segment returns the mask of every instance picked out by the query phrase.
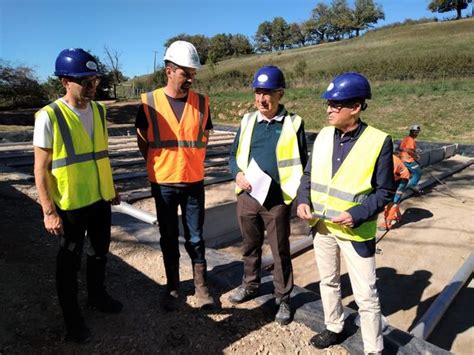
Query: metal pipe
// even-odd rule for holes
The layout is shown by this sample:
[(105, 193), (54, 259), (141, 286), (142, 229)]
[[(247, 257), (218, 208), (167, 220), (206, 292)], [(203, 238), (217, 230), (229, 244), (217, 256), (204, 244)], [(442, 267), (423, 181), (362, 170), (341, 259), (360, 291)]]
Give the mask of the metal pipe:
[(416, 337), (426, 340), (432, 332), (462, 287), (471, 276), (474, 270), (474, 252), (471, 252), (469, 257), (454, 276), (453, 278), (443, 290), (411, 331), (410, 333)]
[(142, 210), (131, 205), (125, 202), (121, 202), (119, 205), (115, 205), (111, 207), (114, 212), (118, 212), (126, 214), (136, 218), (142, 221), (150, 224), (155, 225), (157, 224), (157, 219), (156, 215), (153, 214)]

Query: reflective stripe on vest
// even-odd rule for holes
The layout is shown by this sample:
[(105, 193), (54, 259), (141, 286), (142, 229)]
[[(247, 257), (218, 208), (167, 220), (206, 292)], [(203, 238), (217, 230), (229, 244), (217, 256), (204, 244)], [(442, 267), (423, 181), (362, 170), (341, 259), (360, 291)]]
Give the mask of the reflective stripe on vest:
[(380, 153), (387, 134), (372, 127), (368, 126), (357, 140), (337, 172), (332, 177), (332, 162), (335, 128), (331, 127), (323, 128), (316, 138), (313, 148), (313, 155), (311, 177), (311, 197), (313, 214), (316, 219), (312, 224), (316, 223), (318, 219), (322, 219), (330, 232), (341, 238), (357, 241), (369, 240), (375, 238), (376, 228), (376, 216), (365, 222), (357, 228), (351, 228), (332, 223), (331, 219), (338, 216), (342, 212), (363, 203), (373, 191), (371, 183), (376, 161)]
[[(67, 157), (53, 160), (51, 166), (52, 170), (58, 168), (77, 163), (93, 160), (103, 159), (108, 157), (108, 150), (80, 154), (76, 154), (73, 143), (70, 131), (63, 113), (59, 107), (57, 102), (54, 102), (49, 105), (53, 110), (55, 114), (64, 144), (67, 153)], [(105, 113), (103, 107), (100, 105), (96, 105), (98, 110), (104, 131), (106, 130)]]
[(206, 147), (207, 142), (203, 140), (205, 130), (203, 126), (205, 112), (206, 108), (205, 103), (205, 97), (198, 93), (200, 118), (199, 121), (199, 131), (197, 139), (195, 141), (177, 140), (164, 140), (160, 139), (160, 136), (157, 110), (154, 98), (154, 92), (149, 92), (144, 95), (146, 95), (146, 103), (148, 106), (148, 111), (150, 115), (153, 131), (153, 141), (149, 142), (151, 147), (156, 149), (161, 148), (173, 148), (177, 147), (194, 148), (201, 148)]
[(208, 139), (208, 135), (205, 129), (208, 117), (208, 100), (206, 96), (198, 94), (189, 89), (188, 95), (180, 122), (177, 118), (162, 88), (142, 95), (143, 108), (148, 121), (147, 137), (149, 148), (147, 156), (147, 165), (148, 179), (153, 182), (160, 183), (192, 183), (204, 180), (204, 163)]
[[(282, 130), (275, 149), (281, 188), (283, 197), (285, 204), (290, 204), (296, 196), (297, 189), (303, 172), (300, 156), (297, 133), (303, 121), (300, 116), (286, 114), (284, 118)], [(246, 114), (242, 119), (240, 132), (239, 143), (236, 154), (236, 161), (238, 166), (244, 173), (247, 168), (249, 163), (251, 141), (254, 128), (257, 121), (258, 112)], [(237, 185), (235, 191), (237, 195), (242, 191)]]
[(109, 200), (114, 197), (115, 193), (107, 148), (107, 131), (105, 117), (105, 110), (101, 105), (91, 100), (91, 105), (93, 116), (93, 137), (89, 136), (76, 113), (61, 101), (58, 100), (42, 109), (47, 112), (52, 124), (53, 134), (52, 161), (50, 171), (52, 176), (50, 192), (55, 203), (63, 210), (71, 210), (87, 206), (102, 199)]

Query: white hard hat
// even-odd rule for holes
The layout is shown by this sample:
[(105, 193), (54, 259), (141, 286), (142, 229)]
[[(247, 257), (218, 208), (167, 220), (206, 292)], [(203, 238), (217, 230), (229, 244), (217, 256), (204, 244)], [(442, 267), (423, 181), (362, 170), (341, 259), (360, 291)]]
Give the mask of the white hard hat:
[(185, 41), (175, 41), (167, 49), (164, 57), (164, 61), (170, 61), (180, 66), (197, 69), (201, 67), (199, 56), (196, 49), (192, 43)]
[(421, 130), (421, 129), (420, 125), (416, 124), (414, 124), (410, 126), (410, 131), (417, 131)]

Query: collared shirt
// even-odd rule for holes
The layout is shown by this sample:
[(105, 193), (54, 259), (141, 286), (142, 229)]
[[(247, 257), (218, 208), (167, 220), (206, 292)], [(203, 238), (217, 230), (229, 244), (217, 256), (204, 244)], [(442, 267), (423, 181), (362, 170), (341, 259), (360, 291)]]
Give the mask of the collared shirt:
[[(386, 204), (391, 200), (396, 189), (393, 173), (393, 161), (392, 157), (393, 145), (391, 137), (389, 135), (385, 140), (379, 156), (375, 164), (374, 171), (371, 181), (371, 184), (374, 190), (362, 204), (353, 207), (348, 210), (353, 219), (354, 227), (358, 227), (363, 223), (381, 212)], [(356, 129), (343, 135), (341, 131), (337, 129), (335, 130), (332, 161), (332, 175), (333, 177), (367, 126), (364, 122), (360, 121)], [(310, 157), (301, 180), (297, 199), (299, 204), (304, 203), (310, 205), (311, 169), (312, 156)], [(312, 152), (312, 154), (318, 154), (318, 152)]]

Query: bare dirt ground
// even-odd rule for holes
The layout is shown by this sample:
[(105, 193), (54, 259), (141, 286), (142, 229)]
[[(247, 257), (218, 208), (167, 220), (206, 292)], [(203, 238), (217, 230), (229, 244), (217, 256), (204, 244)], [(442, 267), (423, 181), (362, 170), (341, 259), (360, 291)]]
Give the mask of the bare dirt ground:
[[(273, 321), (274, 314), (262, 309), (252, 301), (234, 308), (227, 300), (229, 290), (223, 293), (210, 287), (220, 306), (214, 310), (204, 312), (195, 308), (191, 267), (184, 260), (181, 265), (181, 275), (183, 287), (183, 302), (176, 312), (165, 311), (160, 305), (159, 296), (165, 283), (160, 251), (137, 242), (113, 226), (113, 239), (108, 265), (107, 283), (109, 292), (124, 303), (124, 311), (118, 315), (106, 315), (84, 308), (84, 316), (93, 333), (93, 340), (84, 346), (65, 342), (62, 317), (56, 296), (54, 276), (57, 241), (43, 229), (41, 210), (34, 197), (35, 191), (31, 181), (15, 180), (11, 174), (0, 173), (0, 204), (2, 208), (0, 238), (0, 354), (51, 353), (95, 354), (104, 353), (133, 353), (210, 354), (217, 353), (234, 354), (274, 354), (281, 353), (310, 354), (317, 353), (308, 341), (315, 333), (304, 325), (294, 322), (284, 328)], [(25, 127), (25, 131), (31, 130), (34, 110), (26, 112), (0, 112), (0, 124), (4, 121), (4, 132), (13, 124)], [(138, 103), (112, 105), (109, 111), (112, 123), (132, 123)], [(81, 305), (86, 301), (84, 267), (80, 274), (79, 294)], [(331, 353), (348, 353), (342, 348), (336, 347)], [(216, 197), (223, 187), (216, 184)]]
[[(141, 244), (114, 225), (108, 268), (108, 291), (124, 303), (124, 311), (118, 315), (105, 315), (85, 308), (84, 316), (93, 333), (93, 339), (89, 344), (79, 345), (68, 343), (63, 340), (64, 329), (55, 291), (54, 274), (57, 241), (46, 233), (42, 225), (42, 217), (31, 182), (15, 180), (9, 174), (0, 174), (0, 204), (2, 208), (0, 238), (0, 354), (49, 353), (169, 353), (282, 354), (349, 353), (342, 346), (319, 352), (308, 344), (314, 332), (302, 324), (294, 322), (284, 328), (273, 322), (273, 313), (251, 302), (235, 307), (227, 302), (228, 290), (211, 289), (221, 305), (216, 310), (204, 312), (196, 309), (192, 291), (192, 275), (189, 263), (183, 260), (181, 267), (184, 297), (181, 307), (175, 312), (164, 311), (160, 305), (159, 296), (165, 283), (160, 251), (149, 245)], [(424, 195), (403, 202), (404, 220), (403, 225), (387, 234), (378, 245), (383, 252), (377, 256), (379, 283), (383, 312), (391, 324), (403, 330), (409, 330), (417, 321), (461, 265), (473, 248), (473, 232), (474, 190), (472, 186), (474, 171), (473, 166), (447, 180), (448, 186), (466, 200), (466, 204), (446, 195), (446, 187), (440, 186)], [(429, 341), (460, 354), (470, 354), (473, 348), (472, 281), (462, 291)], [(317, 292), (319, 279), (313, 254), (309, 251), (294, 260), (295, 278), (296, 284)], [(206, 192), (207, 206), (234, 199), (231, 183), (210, 186)], [(132, 123), (137, 103), (124, 103), (110, 107), (116, 124)], [(347, 275), (343, 269), (344, 304), (354, 307)], [(83, 305), (86, 298), (83, 269), (80, 276), (80, 300)], [(239, 257), (238, 244), (223, 250)], [(154, 209), (150, 202), (142, 201), (140, 207)], [(127, 111), (119, 110), (123, 105)]]

